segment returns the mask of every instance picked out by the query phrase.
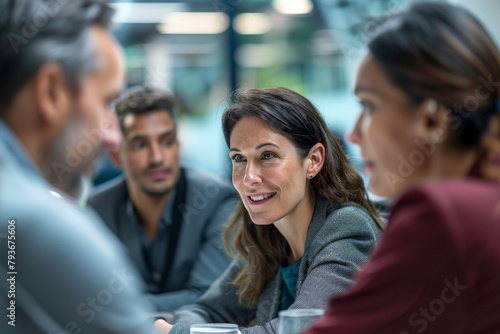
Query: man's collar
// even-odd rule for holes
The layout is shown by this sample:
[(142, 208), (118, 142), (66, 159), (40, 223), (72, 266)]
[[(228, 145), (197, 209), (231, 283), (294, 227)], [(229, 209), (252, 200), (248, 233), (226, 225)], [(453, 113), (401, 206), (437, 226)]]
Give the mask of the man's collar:
[[(175, 200), (176, 190), (172, 188), (170, 196), (166, 204), (160, 219), (160, 224), (163, 224), (165, 226), (169, 226), (172, 224), (173, 216), (173, 207)], [(132, 199), (129, 192), (126, 199), (125, 208), (127, 216), (134, 217), (134, 219), (139, 225), (141, 224), (139, 218), (136, 213)]]
[(42, 174), (29, 155), (24, 147), (21, 143), (18, 138), (7, 124), (0, 118), (0, 145), (3, 145), (8, 154), (14, 159), (16, 164), (26, 172), (34, 176), (41, 181), (48, 187), (50, 188), (49, 183), (45, 179)]

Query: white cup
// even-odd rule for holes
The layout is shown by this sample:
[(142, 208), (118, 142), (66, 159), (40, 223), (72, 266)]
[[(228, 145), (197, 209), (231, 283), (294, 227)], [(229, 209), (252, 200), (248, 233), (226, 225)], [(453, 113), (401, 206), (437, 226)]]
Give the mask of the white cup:
[(310, 327), (320, 319), (324, 315), (324, 310), (320, 309), (295, 309), (291, 310), (279, 311), (279, 334), (299, 334), (306, 329)]
[(190, 334), (202, 334), (206, 333), (217, 334), (239, 334), (238, 326), (235, 324), (230, 324), (218, 323), (220, 324), (214, 323), (216, 324), (195, 324), (190, 326)]

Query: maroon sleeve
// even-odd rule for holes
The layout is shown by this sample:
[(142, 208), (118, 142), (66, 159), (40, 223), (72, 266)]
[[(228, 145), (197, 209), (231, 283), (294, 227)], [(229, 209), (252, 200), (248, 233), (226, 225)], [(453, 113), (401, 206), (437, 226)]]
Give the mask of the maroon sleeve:
[(370, 260), (358, 274), (349, 294), (332, 299), (323, 320), (304, 334), (381, 333), (401, 334), (410, 333), (459, 333), (464, 326), (465, 318), (459, 316), (464, 312), (466, 283), (466, 277), (461, 275), (458, 250), (446, 224), (446, 213), (438, 208), (437, 199), (422, 191), (409, 192), (401, 198), (395, 206), (387, 228), (378, 247)]

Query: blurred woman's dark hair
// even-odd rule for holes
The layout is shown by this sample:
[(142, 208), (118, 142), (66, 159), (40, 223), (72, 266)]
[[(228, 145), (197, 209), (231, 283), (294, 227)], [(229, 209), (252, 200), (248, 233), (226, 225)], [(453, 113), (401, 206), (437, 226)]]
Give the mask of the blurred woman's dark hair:
[(500, 55), (494, 42), (480, 22), (467, 11), (460, 7), (446, 3), (434, 2), (424, 2), (411, 5), (408, 10), (373, 22), (367, 30), (368, 36), (367, 46), (370, 53), (383, 67), (393, 84), (405, 93), (413, 105), (418, 105), (428, 98), (434, 99), (450, 111), (449, 133), (450, 143), (454, 148), (478, 148), (482, 134), (487, 132), (492, 116), (498, 113), (497, 101), (500, 95)]
[[(308, 99), (295, 92), (285, 88), (271, 88), (269, 89), (253, 89), (238, 91), (233, 94), (232, 103), (224, 113), (222, 119), (222, 126), (226, 142), (229, 148), (231, 134), (235, 126), (241, 119), (255, 117), (265, 122), (292, 142), (296, 149), (300, 158), (305, 159), (312, 147), (321, 142), (325, 148), (325, 163), (318, 175), (307, 183), (307, 187), (335, 203), (343, 203), (354, 202), (363, 207), (382, 228), (377, 211), (368, 198), (363, 180), (349, 161), (338, 139), (331, 133), (322, 117)], [(244, 205), (240, 202), (238, 209), (227, 225), (225, 236), (226, 250), (243, 262), (243, 269), (233, 283), (237, 286), (240, 300), (250, 306), (254, 305), (266, 285), (275, 274), (280, 264), (288, 258), (284, 245), (284, 238), (274, 225), (257, 225), (253, 223)]]

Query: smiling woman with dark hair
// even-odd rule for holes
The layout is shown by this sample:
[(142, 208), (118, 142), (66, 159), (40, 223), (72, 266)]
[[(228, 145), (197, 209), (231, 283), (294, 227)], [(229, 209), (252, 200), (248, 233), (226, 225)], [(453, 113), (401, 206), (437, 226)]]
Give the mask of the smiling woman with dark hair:
[(363, 181), (349, 161), (338, 140), (328, 129), (323, 119), (314, 107), (304, 96), (284, 88), (242, 90), (235, 94), (233, 103), (223, 115), (223, 130), (233, 163), (233, 183), (241, 198), (241, 204), (226, 230), (226, 246), (235, 258), (232, 265), (194, 305), (187, 306), (174, 313), (175, 323), (170, 333), (189, 333), (189, 323), (225, 322), (239, 324), (242, 334), (274, 333), (278, 331), (278, 312), (285, 309), (316, 308), (325, 309), (330, 298), (346, 291), (360, 264), (366, 260), (377, 240), (381, 227), (377, 212), (367, 196)]

